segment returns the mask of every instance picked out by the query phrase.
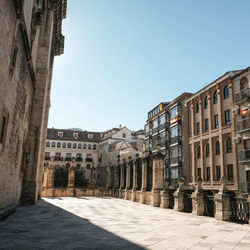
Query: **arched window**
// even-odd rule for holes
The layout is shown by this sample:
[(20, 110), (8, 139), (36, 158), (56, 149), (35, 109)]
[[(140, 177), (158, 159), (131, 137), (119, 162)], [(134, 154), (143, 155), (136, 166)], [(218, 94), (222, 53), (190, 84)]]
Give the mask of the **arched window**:
[(88, 143), (88, 149), (91, 149), (92, 148), (90, 143), (89, 145)]
[(57, 146), (56, 145), (56, 142), (52, 142), (51, 145), (53, 147)]
[(218, 139), (215, 144), (215, 153), (216, 155), (220, 155), (220, 145)]
[(86, 149), (87, 147), (87, 145), (85, 144), (83, 144), (83, 149)]
[(81, 149), (82, 148), (82, 144), (80, 142), (78, 145), (78, 149)]
[(57, 148), (61, 148), (61, 142), (57, 142)]
[(50, 142), (48, 140), (46, 143), (46, 147), (50, 147)]
[(208, 107), (208, 97), (206, 96), (204, 100), (204, 109), (207, 109)]
[(224, 88), (224, 99), (230, 98), (229, 97), (229, 88), (227, 84)]
[(75, 142), (73, 145), (73, 148), (76, 148), (77, 146), (77, 144)]
[(216, 104), (218, 103), (218, 96), (217, 91), (215, 91), (213, 97), (213, 103)]
[(196, 106), (196, 113), (199, 113), (199, 101), (197, 101)]
[(208, 142), (206, 145), (206, 157), (209, 157), (210, 155), (210, 146)]
[(96, 150), (96, 145), (94, 144), (93, 146), (93, 150)]
[(64, 141), (62, 144), (62, 148), (66, 148), (66, 143)]
[(226, 152), (228, 153), (232, 153), (232, 141), (230, 137), (226, 140)]
[(68, 148), (71, 148), (72, 144), (70, 143), (68, 143)]
[(200, 159), (200, 152), (201, 154), (200, 150), (200, 146), (198, 146), (197, 149), (197, 159)]
[(248, 84), (248, 81), (246, 77), (243, 77), (240, 81), (240, 90), (246, 89)]

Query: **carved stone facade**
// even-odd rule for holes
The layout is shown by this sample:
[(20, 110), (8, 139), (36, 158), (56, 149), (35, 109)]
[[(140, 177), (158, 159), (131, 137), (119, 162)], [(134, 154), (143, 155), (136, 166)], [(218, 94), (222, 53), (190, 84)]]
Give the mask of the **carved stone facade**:
[(66, 16), (66, 0), (53, 1), (49, 0), (4, 0), (0, 2), (0, 59), (1, 63), (0, 72), (0, 173), (0, 210), (12, 208), (21, 202), (23, 204), (28, 204), (35, 203), (39, 197), (41, 192), (41, 186), (42, 170), (44, 154), (44, 148), (50, 103), (50, 93), (54, 56), (59, 55), (63, 53), (63, 37), (61, 33), (61, 22)]

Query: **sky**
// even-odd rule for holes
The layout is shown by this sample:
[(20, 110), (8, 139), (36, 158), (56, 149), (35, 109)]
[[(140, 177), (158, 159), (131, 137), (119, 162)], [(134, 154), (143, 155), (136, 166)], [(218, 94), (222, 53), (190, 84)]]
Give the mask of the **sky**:
[(91, 131), (104, 131), (120, 125), (125, 126), (132, 130), (143, 129), (147, 118), (147, 112), (162, 102), (172, 100), (184, 92), (195, 92), (216, 79), (227, 71), (241, 69), (250, 66), (250, 20), (249, 16), (250, 0), (211, 0), (207, 1), (195, 0), (68, 0), (67, 11), (67, 17), (63, 21), (63, 34), (65, 38), (64, 54), (55, 58), (52, 82), (51, 101), (51, 106), (49, 118), (49, 127), (60, 128), (78, 128)]

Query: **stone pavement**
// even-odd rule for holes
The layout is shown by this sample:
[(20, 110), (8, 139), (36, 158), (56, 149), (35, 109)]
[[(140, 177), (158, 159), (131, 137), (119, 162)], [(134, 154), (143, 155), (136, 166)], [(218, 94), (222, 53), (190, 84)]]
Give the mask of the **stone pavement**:
[(19, 207), (16, 212), (4, 220), (0, 222), (0, 249), (102, 249), (122, 249), (126, 250), (133, 249), (195, 249), (199, 250), (212, 249), (236, 249), (250, 250), (250, 227), (247, 225), (243, 225), (227, 222), (217, 221), (213, 218), (206, 217), (177, 212), (172, 210), (159, 208), (119, 199), (111, 198), (83, 197), (77, 198), (65, 198), (43, 199), (35, 206)]

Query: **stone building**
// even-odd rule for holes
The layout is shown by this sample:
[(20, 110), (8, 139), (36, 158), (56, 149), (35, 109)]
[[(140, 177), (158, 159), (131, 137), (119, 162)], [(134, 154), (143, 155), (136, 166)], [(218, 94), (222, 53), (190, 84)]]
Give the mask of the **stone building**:
[(1, 63), (0, 74), (0, 189), (0, 210), (8, 211), (20, 203), (26, 204), (35, 203), (40, 195), (41, 187), (41, 173), (43, 162), (44, 152), (44, 148), (50, 103), (50, 97), (51, 81), (54, 57), (63, 53), (64, 47), (64, 38), (61, 32), (62, 21), (66, 16), (66, 0), (2, 0), (0, 3), (0, 59)]
[(238, 165), (239, 181), (239, 187), (242, 192), (246, 192), (250, 193), (250, 121), (250, 76), (250, 66), (244, 70), (241, 71), (232, 78), (234, 95), (234, 106), (232, 112), (235, 120), (236, 130), (236, 135), (233, 139), (233, 141), (237, 146)]
[(91, 168), (97, 168), (99, 163), (99, 146), (100, 138), (101, 134), (97, 132), (81, 131), (77, 130), (65, 129), (61, 129), (47, 128), (47, 138), (45, 146), (44, 169), (43, 190), (43, 196), (47, 196), (47, 189), (51, 188), (50, 181), (47, 177), (51, 166), (53, 165), (53, 171), (55, 187), (63, 187), (67, 188), (68, 184), (67, 178), (65, 178), (66, 182), (56, 179), (59, 177), (55, 172), (63, 168), (67, 171), (70, 167), (74, 167), (76, 169), (81, 172), (85, 180), (85, 183), (82, 183), (85, 188), (89, 186), (91, 182)]
[(231, 115), (234, 107), (234, 91), (231, 79), (241, 71), (231, 71), (226, 73), (196, 93), (189, 99), (186, 102), (187, 109), (189, 114), (189, 149), (190, 155), (189, 159), (191, 168), (190, 168), (192, 179), (192, 183), (196, 183), (197, 176), (203, 179), (202, 189), (218, 190), (221, 184), (220, 181), (222, 176), (227, 176), (228, 188), (232, 190), (238, 190), (239, 188), (238, 168), (236, 152), (236, 144), (232, 142), (235, 135), (235, 122)]

